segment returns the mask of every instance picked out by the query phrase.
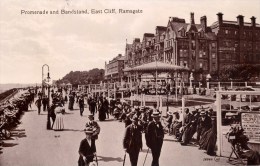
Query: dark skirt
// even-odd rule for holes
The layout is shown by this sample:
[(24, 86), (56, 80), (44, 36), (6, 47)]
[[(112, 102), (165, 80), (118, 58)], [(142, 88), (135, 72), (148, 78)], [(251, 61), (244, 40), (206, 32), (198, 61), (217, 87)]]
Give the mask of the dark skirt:
[(106, 118), (106, 114), (105, 110), (101, 108), (100, 110), (99, 108), (99, 116), (98, 116), (100, 121), (104, 121)]
[(200, 142), (199, 140), (200, 149), (206, 150), (207, 152), (207, 154), (212, 155), (214, 155), (215, 148), (217, 137), (216, 131), (212, 128), (208, 130), (209, 131), (204, 132), (202, 136), (201, 137)]

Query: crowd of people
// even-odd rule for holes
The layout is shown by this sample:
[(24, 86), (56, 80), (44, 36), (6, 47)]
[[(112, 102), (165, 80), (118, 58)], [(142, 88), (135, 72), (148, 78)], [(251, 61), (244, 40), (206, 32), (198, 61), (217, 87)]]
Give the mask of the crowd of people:
[(123, 139), (123, 148), (128, 155), (132, 166), (136, 166), (138, 161), (139, 152), (143, 149), (142, 134), (144, 134), (148, 149), (147, 153), (151, 150), (153, 159), (152, 162), (152, 166), (159, 166), (159, 159), (163, 142), (164, 135), (167, 133), (171, 136), (183, 146), (194, 144), (198, 146), (199, 149), (206, 150), (207, 155), (215, 155), (216, 139), (217, 141), (216, 112), (211, 108), (203, 108), (202, 106), (191, 108), (187, 108), (183, 111), (168, 111), (166, 116), (162, 116), (162, 112), (157, 109), (157, 104), (154, 104), (153, 107), (138, 106), (131, 106), (127, 101), (113, 98), (108, 99), (107, 97), (99, 96), (94, 96), (87, 94), (74, 91), (65, 92), (61, 89), (56, 91), (52, 90), (50, 99), (40, 91), (34, 91), (31, 88), (20, 96), (1, 105), (0, 115), (1, 132), (4, 127), (3, 123), (10, 123), (5, 126), (14, 126), (20, 123), (19, 120), (23, 111), (27, 111), (33, 102), (36, 105), (38, 114), (41, 114), (41, 111), (47, 111), (48, 113), (47, 129), (52, 129), (56, 131), (64, 130), (63, 114), (66, 113), (64, 104), (68, 102), (68, 110), (73, 111), (75, 103), (78, 104), (80, 115), (81, 117), (83, 115), (86, 104), (89, 109), (88, 117), (89, 119), (85, 126), (85, 130), (86, 138), (81, 141), (79, 149), (79, 156), (78, 165), (82, 166), (86, 164), (90, 164), (96, 156), (96, 147), (95, 143), (101, 130), (99, 124), (94, 119), (95, 114), (98, 114), (99, 121), (104, 121), (112, 117), (119, 122), (123, 122), (125, 125), (125, 133)]
[(11, 99), (1, 103), (0, 108), (0, 139), (6, 139), (10, 138), (11, 135), (10, 130), (14, 128), (21, 123), (20, 121), (21, 117), (25, 111), (28, 111), (29, 107), (30, 109), (32, 105), (31, 105), (34, 101), (34, 93), (32, 89), (26, 89), (28, 90), (24, 90)]

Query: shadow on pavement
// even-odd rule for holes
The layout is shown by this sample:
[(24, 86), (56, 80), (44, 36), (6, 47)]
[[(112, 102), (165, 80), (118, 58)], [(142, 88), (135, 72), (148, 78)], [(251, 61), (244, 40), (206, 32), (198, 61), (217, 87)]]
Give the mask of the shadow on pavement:
[(26, 112), (33, 112), (37, 110), (25, 110), (27, 111), (23, 111)]
[(119, 157), (116, 158), (112, 157), (96, 156), (99, 158), (102, 158), (97, 160), (100, 161), (108, 162), (111, 161), (123, 162), (123, 159)]
[(61, 131), (68, 131), (79, 132), (83, 132), (83, 130), (73, 129), (64, 129)]
[(66, 112), (63, 114), (72, 114), (74, 113)]
[(169, 139), (164, 139), (164, 141), (175, 142), (179, 142), (177, 140)]
[(16, 137), (20, 138), (27, 137), (25, 133), (26, 132), (12, 132), (12, 137)]
[(2, 145), (2, 147), (12, 147), (18, 145), (17, 143), (8, 143), (4, 142)]
[(114, 119), (107, 119), (103, 121), (98, 121), (101, 122), (113, 122), (117, 120)]

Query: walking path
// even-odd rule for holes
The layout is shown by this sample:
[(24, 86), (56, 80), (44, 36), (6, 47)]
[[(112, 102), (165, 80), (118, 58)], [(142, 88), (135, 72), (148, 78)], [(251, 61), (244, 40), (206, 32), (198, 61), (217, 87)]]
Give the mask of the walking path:
[[(4, 141), (3, 149), (0, 152), (0, 165), (3, 166), (76, 166), (78, 159), (78, 150), (80, 141), (85, 137), (83, 130), (87, 119), (88, 109), (85, 110), (81, 118), (78, 107), (75, 106), (76, 110), (71, 111), (67, 110), (67, 104), (66, 106), (66, 113), (64, 116), (65, 131), (60, 131), (46, 130), (47, 118), (47, 112), (44, 112), (38, 115), (35, 107), (31, 110), (25, 113), (21, 120), (22, 124), (18, 128), (13, 131), (13, 137), (9, 140)], [(182, 146), (173, 140), (170, 136), (166, 135), (164, 141), (160, 161), (160, 166), (186, 166), (193, 165), (197, 166), (206, 165), (212, 166), (217, 165), (228, 165), (227, 158), (217, 158), (206, 155), (203, 151), (194, 146)], [(124, 123), (123, 123), (110, 119), (103, 122), (98, 122), (101, 127), (101, 132), (96, 143), (97, 144), (98, 166), (119, 166), (123, 165), (124, 152), (122, 148), (122, 140), (124, 132)], [(138, 165), (143, 165), (147, 149), (143, 135), (143, 149), (139, 156)], [(145, 166), (151, 166), (152, 156), (149, 152)], [(125, 166), (130, 166), (129, 157), (127, 154)]]

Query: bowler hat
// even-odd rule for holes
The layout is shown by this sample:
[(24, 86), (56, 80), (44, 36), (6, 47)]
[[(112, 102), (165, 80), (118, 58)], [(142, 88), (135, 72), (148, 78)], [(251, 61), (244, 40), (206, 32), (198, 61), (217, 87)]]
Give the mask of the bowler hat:
[(94, 115), (93, 114), (89, 114), (88, 117), (89, 118), (94, 118)]

